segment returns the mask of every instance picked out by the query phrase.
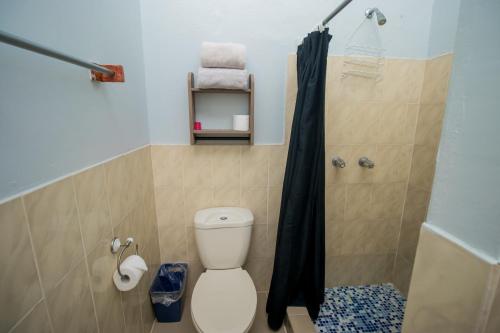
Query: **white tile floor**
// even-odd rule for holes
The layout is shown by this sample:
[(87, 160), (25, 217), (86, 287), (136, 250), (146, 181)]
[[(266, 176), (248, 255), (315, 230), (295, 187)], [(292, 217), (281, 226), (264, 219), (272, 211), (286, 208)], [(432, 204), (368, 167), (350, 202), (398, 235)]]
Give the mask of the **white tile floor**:
[[(155, 322), (151, 333), (196, 333), (196, 329), (194, 327), (191, 319), (190, 306), (190, 298), (188, 298), (184, 306), (182, 320), (177, 323), (161, 323)], [(257, 310), (255, 319), (252, 327), (249, 333), (275, 333), (275, 331), (270, 330), (267, 325), (267, 315), (265, 310), (267, 297), (267, 293), (262, 292), (257, 294)], [(286, 333), (285, 328), (283, 326), (277, 333)]]

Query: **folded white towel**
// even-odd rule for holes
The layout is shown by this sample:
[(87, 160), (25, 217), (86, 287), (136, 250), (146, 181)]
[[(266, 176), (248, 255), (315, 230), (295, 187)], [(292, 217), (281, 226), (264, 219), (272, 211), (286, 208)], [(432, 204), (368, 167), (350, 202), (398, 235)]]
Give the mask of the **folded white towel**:
[(203, 42), (201, 48), (201, 66), (207, 68), (222, 68), (245, 69), (246, 61), (246, 46), (242, 44), (230, 43), (219, 43)]
[(202, 89), (248, 89), (248, 85), (249, 75), (246, 70), (232, 69), (218, 68), (204, 68), (200, 67), (198, 71), (197, 86)]

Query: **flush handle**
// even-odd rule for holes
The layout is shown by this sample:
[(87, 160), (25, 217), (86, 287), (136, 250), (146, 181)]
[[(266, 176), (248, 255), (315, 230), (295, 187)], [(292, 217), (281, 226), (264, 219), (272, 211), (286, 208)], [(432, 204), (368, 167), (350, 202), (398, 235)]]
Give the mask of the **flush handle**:
[(346, 164), (346, 163), (342, 158), (338, 156), (334, 156), (332, 159), (332, 165), (337, 168), (345, 168)]

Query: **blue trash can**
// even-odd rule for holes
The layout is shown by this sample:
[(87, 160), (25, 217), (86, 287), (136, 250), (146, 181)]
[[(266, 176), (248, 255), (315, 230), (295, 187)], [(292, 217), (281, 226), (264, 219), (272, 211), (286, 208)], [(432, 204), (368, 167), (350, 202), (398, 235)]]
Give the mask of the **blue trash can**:
[(150, 289), (150, 296), (158, 322), (177, 322), (181, 320), (183, 307), (185, 290), (187, 282), (188, 267), (187, 263), (168, 263), (160, 266), (160, 267)]

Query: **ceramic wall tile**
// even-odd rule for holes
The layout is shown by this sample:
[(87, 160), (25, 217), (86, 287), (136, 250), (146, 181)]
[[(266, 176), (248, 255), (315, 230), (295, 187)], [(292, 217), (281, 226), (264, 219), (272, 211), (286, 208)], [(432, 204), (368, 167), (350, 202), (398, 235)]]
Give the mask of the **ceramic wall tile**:
[(398, 251), (398, 255), (404, 258), (408, 261), (413, 262), (419, 237), (421, 222), (403, 219), (401, 224), (401, 228), (399, 240)]
[(378, 183), (373, 185), (370, 204), (371, 206), (371, 214), (372, 218), (401, 218), (406, 191), (406, 182), (399, 182), (397, 183)]
[(245, 187), (268, 186), (268, 164), (270, 149), (265, 146), (252, 146), (250, 147), (243, 147), (241, 151), (241, 186)]
[(184, 202), (183, 187), (173, 187), (155, 186), (156, 212), (158, 225), (184, 225), (185, 221), (184, 220)]
[(413, 261), (409, 261), (397, 254), (394, 266), (393, 277), (393, 281), (395, 285), (402, 294), (406, 297), (408, 296), (408, 291), (411, 279), (411, 275), (413, 266)]
[(493, 300), (489, 309), (489, 314), (485, 324), (485, 333), (494, 333), (500, 331), (500, 316), (498, 315), (500, 312), (500, 264), (498, 264), (492, 268), (492, 272), (490, 274), (496, 276), (496, 279), (490, 279), (493, 283), (495, 290), (492, 290), (493, 296)]
[[(183, 174), (183, 185), (186, 187), (203, 187), (207, 188), (213, 186), (212, 177), (212, 158), (214, 150), (213, 147), (207, 146), (200, 147), (198, 146), (190, 146), (186, 148), (182, 166)], [(215, 167), (219, 168), (220, 164)]]
[(432, 59), (426, 62), (424, 82), (423, 83), (421, 99), (421, 103), (425, 104), (440, 103), (445, 103), (448, 93), (448, 89), (449, 79), (451, 72), (453, 56), (450, 54), (446, 54)]
[(403, 326), (403, 332), (474, 332), (481, 319), (480, 313), (483, 308), (484, 297), (491, 270), (491, 265), (458, 245), (434, 233), (426, 228), (422, 228), (409, 291)]
[(164, 226), (162, 225), (158, 227), (159, 233), (159, 240), (161, 256), (161, 262), (169, 262), (182, 261), (187, 259), (187, 231), (185, 226)]
[(325, 254), (327, 257), (332, 256), (337, 256), (342, 254), (342, 243), (344, 232), (346, 228), (345, 223), (343, 219), (335, 219), (331, 220), (325, 220)]
[(326, 270), (330, 273), (326, 275), (325, 287), (332, 287), (350, 285), (373, 284), (391, 281), (392, 277), (392, 269), (394, 258), (392, 253), (387, 255), (358, 255), (336, 256), (326, 258)]
[(268, 223), (271, 224), (278, 224), (279, 220), (280, 211), (281, 205), (281, 199), (282, 191), (281, 187), (270, 187), (269, 189), (268, 200)]
[(2, 268), (0, 275), (0, 299), (4, 300), (8, 300), (8, 306), (4, 306), (0, 314), (0, 331), (5, 332), (12, 328), (21, 317), (26, 313), (41, 299), (42, 295), (29, 236), (28, 226), (25, 216), (21, 198), (14, 200), (0, 205), (0, 234), (4, 236), (2, 242), (0, 242), (0, 264)]
[(340, 90), (342, 100), (343, 99), (354, 102), (369, 102), (378, 100), (380, 96), (381, 86), (382, 82), (373, 79), (359, 76), (346, 76), (341, 79), (341, 84), (339, 88)]
[(115, 226), (119, 224), (125, 216), (127, 216), (136, 203), (132, 199), (131, 193), (133, 192), (131, 165), (127, 162), (131, 161), (124, 156), (121, 156), (105, 164), (106, 169), (107, 189), (109, 203), (112, 221), (112, 225)]
[[(209, 187), (185, 187), (183, 192), (184, 198), (183, 200), (184, 204), (184, 222), (186, 226), (191, 225), (194, 221), (194, 217), (197, 211), (201, 209), (213, 207), (213, 189)], [(158, 202), (157, 204), (162, 204)]]
[(439, 144), (443, 122), (444, 112), (445, 108), (445, 104), (422, 104), (419, 111), (418, 116), (418, 124), (417, 129), (415, 135), (415, 144), (420, 145), (424, 145), (428, 146), (437, 147)]
[(240, 180), (240, 156), (241, 148), (238, 146), (217, 146), (213, 148), (213, 153), (211, 157), (212, 161), (212, 175), (213, 185), (215, 189), (231, 187), (238, 187)]
[(379, 85), (377, 98), (383, 101), (388, 102), (418, 103), (424, 78), (425, 65), (425, 61), (420, 60), (402, 59), (387, 59), (383, 71), (383, 76)]
[(239, 185), (235, 186), (231, 186), (223, 186), (214, 189), (213, 198), (213, 202), (214, 206), (222, 207), (227, 206), (225, 207), (232, 206), (237, 206), (235, 207), (241, 206), (240, 189)]
[(418, 113), (418, 104), (409, 104), (402, 102), (392, 102), (390, 103), (380, 103), (374, 104), (374, 108), (376, 109), (377, 119), (375, 139), (376, 143), (383, 144), (409, 144), (413, 143), (414, 139)]
[(327, 145), (349, 144), (368, 144), (377, 142), (377, 122), (379, 111), (376, 104), (372, 103), (358, 103), (345, 99), (343, 99), (331, 106), (332, 110), (330, 110), (325, 122), (326, 142)]
[(196, 243), (195, 234), (195, 230), (194, 226), (190, 226), (186, 228), (186, 236), (187, 244), (186, 242), (187, 254), (187, 260), (191, 262), (196, 261), (200, 261), (199, 255)]
[(47, 293), (47, 302), (49, 311), (54, 327), (55, 332), (97, 332), (97, 325), (87, 273), (85, 261), (81, 261), (81, 263), (74, 269), (56, 286), (51, 291)]
[(341, 255), (357, 255), (384, 254), (395, 253), (397, 245), (397, 241), (399, 232), (399, 219), (357, 219), (344, 222), (342, 230), (341, 251)]
[(182, 167), (185, 153), (187, 149), (187, 146), (173, 146), (155, 145), (151, 147), (152, 159), (152, 170), (153, 168), (155, 186), (165, 186), (182, 187), (183, 184), (182, 179)]
[(325, 221), (328, 221), (336, 219), (343, 219), (344, 217), (346, 202), (346, 185), (338, 184), (339, 185), (327, 186), (325, 188)]
[(346, 186), (345, 220), (349, 221), (356, 219), (371, 219), (371, 209), (370, 205), (372, 190), (372, 184), (350, 184)]
[(379, 145), (374, 159), (376, 166), (374, 169), (374, 182), (380, 183), (389, 182), (403, 182), (407, 181), (412, 159), (412, 145)]
[(288, 147), (283, 145), (275, 145), (269, 147), (269, 186), (273, 187), (277, 187), (281, 188), (283, 184), (287, 157), (288, 153)]
[(48, 312), (45, 301), (40, 301), (27, 316), (23, 320), (20, 324), (13, 329), (12, 333), (28, 333), (32, 332), (43, 333), (51, 333), (52, 329), (50, 324), (50, 320), (48, 316)]
[(116, 262), (116, 257), (112, 255), (109, 249), (109, 241), (102, 241), (93, 252), (88, 255), (88, 264), (90, 280), (98, 321), (98, 325), (101, 332), (118, 333), (124, 331), (124, 324), (120, 293), (115, 286), (112, 279), (115, 270)]
[(138, 289), (133, 290), (128, 292), (121, 292), (123, 310), (124, 314), (125, 322), (125, 333), (133, 333), (142, 332), (143, 328), (141, 316), (141, 306)]
[(85, 248), (87, 254), (97, 246), (100, 240), (104, 239), (109, 240), (112, 234), (112, 228), (107, 196), (106, 189), (105, 167), (101, 165), (74, 176), (74, 181), (81, 227)]
[(416, 187), (427, 190), (431, 190), (435, 170), (437, 149), (429, 146), (415, 145), (413, 155), (409, 183), (411, 186)]
[(428, 207), (430, 198), (430, 191), (425, 190), (409, 185), (407, 191), (405, 204), (404, 206), (403, 219), (413, 221), (424, 222), (426, 217)]
[[(152, 317), (147, 315), (147, 306), (138, 301), (140, 312), (132, 314), (130, 302), (122, 302), (122, 295), (116, 290), (111, 278), (115, 268), (117, 258), (109, 252), (109, 243), (113, 234), (123, 241), (128, 237), (133, 237), (150, 269), (155, 271), (160, 261), (151, 154), (150, 147), (145, 147), (47, 186), (0, 206), (0, 221), (5, 233), (17, 234), (15, 247), (7, 241), (2, 243), (7, 248), (2, 252), (11, 254), (11, 258), (16, 258), (16, 269), (5, 271), (0, 283), (9, 283), (9, 288), (2, 288), (16, 293), (16, 297), (7, 295), (11, 300), (9, 310), (3, 311), (2, 325), (15, 325), (14, 332), (77, 332), (105, 332), (124, 332), (124, 309), (132, 315), (129, 325), (129, 332), (137, 332), (134, 326), (130, 327), (132, 321), (141, 330), (148, 333), (152, 323)], [(148, 285), (152, 278), (149, 272), (142, 284)], [(40, 276), (38, 277), (33, 252), (37, 260)], [(16, 272), (23, 272), (11, 282)], [(18, 283), (22, 283), (23, 292), (17, 288)], [(32, 237), (33, 249), (30, 242), (29, 231)], [(125, 257), (134, 252), (126, 251)], [(0, 327), (3, 332), (9, 328)], [(8, 267), (9, 262), (2, 263)], [(24, 206), (27, 218), (24, 217)]]
[(267, 224), (267, 187), (243, 187), (241, 195), (241, 201), (242, 207), (247, 208), (251, 210), (254, 216), (254, 223), (259, 224)]
[(269, 287), (271, 280), (274, 258), (249, 258), (246, 262), (244, 268), (247, 270), (253, 281), (257, 292), (269, 290)]
[(253, 226), (252, 233), (252, 237), (249, 251), (248, 256), (250, 258), (264, 258), (269, 256), (269, 247), (268, 230), (268, 226), (265, 224), (257, 224)]
[(72, 179), (68, 178), (26, 195), (24, 200), (36, 255), (41, 275), (42, 284), (46, 291), (51, 290), (63, 277), (67, 273), (83, 259), (83, 250)]

